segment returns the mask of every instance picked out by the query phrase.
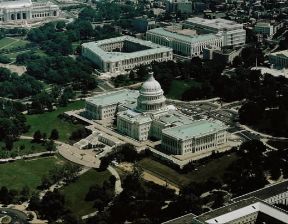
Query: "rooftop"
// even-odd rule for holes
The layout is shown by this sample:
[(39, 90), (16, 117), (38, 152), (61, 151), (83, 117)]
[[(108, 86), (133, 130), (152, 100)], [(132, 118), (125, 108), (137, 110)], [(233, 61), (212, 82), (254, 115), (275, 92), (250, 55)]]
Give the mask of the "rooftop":
[(135, 111), (131, 110), (126, 110), (128, 111), (119, 112), (118, 115), (119, 116), (122, 118), (123, 118), (130, 121), (132, 123), (137, 122), (141, 124), (141, 123), (145, 123), (153, 121), (152, 120), (149, 114), (145, 114), (139, 113)]
[(190, 138), (193, 137), (197, 137), (202, 135), (211, 134), (217, 132), (221, 130), (225, 130), (227, 127), (223, 122), (217, 121), (200, 120), (191, 123), (182, 125), (180, 126), (169, 128), (163, 130), (163, 134), (169, 135), (179, 139), (185, 140)]
[(193, 214), (188, 214), (178, 218), (168, 221), (162, 224), (206, 224), (216, 224), (233, 223), (238, 224), (242, 223), (241, 221), (237, 222), (237, 220), (250, 214), (257, 213), (257, 216), (255, 216), (255, 223), (264, 223), (264, 222), (268, 223), (283, 224), (287, 223), (288, 217), (288, 213), (285, 211), (272, 206), (256, 198), (250, 198), (216, 209), (211, 211), (203, 214), (197, 217)]
[(192, 44), (200, 41), (204, 41), (212, 39), (218, 37), (220, 37), (214, 34), (205, 34), (197, 36), (193, 35), (192, 36), (181, 34), (183, 33), (169, 31), (163, 28), (154, 28), (156, 29), (152, 29), (147, 32), (148, 33), (158, 34), (159, 35), (164, 36), (167, 38), (175, 39), (180, 40), (184, 42), (188, 42)]
[(14, 8), (31, 7), (32, 5), (32, 4), (31, 0), (19, 0), (15, 1), (0, 1), (0, 8)]
[(186, 20), (186, 23), (192, 23), (196, 25), (197, 24), (201, 26), (204, 26), (212, 28), (219, 30), (230, 29), (238, 28), (242, 28), (244, 26), (241, 24), (239, 24), (233, 21), (219, 18), (215, 19), (206, 19), (198, 17), (194, 17)]
[(105, 93), (100, 95), (93, 96), (85, 100), (90, 103), (99, 105), (104, 106), (111, 105), (119, 103), (124, 104), (130, 104), (137, 101), (137, 97), (139, 96), (139, 92), (135, 90), (131, 90), (124, 89), (122, 90)]
[[(102, 60), (113, 62), (118, 62), (116, 61), (122, 60), (129, 59), (141, 56), (147, 56), (153, 54), (159, 53), (163, 53), (169, 51), (173, 52), (172, 51), (172, 49), (167, 47), (162, 46), (151, 42), (135, 38), (136, 37), (126, 36), (122, 36), (120, 37), (112, 38), (98, 41), (94, 42), (83, 43), (82, 46), (89, 49), (96, 54), (100, 56)], [(143, 46), (147, 48), (147, 49), (126, 53), (128, 52), (110, 52), (103, 50), (101, 46), (103, 45), (116, 43), (121, 42), (125, 42), (123, 41), (127, 41), (135, 43)]]
[(172, 126), (177, 126), (185, 124), (188, 124), (193, 122), (193, 119), (192, 119), (187, 116), (183, 114), (178, 111), (173, 110), (169, 110), (167, 114), (164, 115), (159, 117), (155, 122), (161, 123), (167, 126), (174, 125)]
[(285, 181), (267, 186), (267, 187), (260, 189), (232, 199), (234, 201), (238, 201), (252, 197), (256, 197), (262, 200), (263, 200), (288, 191), (288, 180), (285, 180)]
[(284, 51), (280, 51), (269, 54), (273, 56), (288, 57), (288, 50), (282, 50)]

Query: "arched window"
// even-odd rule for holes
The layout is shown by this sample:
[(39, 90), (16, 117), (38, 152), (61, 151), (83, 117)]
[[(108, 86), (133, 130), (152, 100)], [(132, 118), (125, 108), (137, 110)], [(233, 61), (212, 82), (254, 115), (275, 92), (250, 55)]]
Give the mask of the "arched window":
[(11, 14), (11, 20), (15, 20), (15, 14)]

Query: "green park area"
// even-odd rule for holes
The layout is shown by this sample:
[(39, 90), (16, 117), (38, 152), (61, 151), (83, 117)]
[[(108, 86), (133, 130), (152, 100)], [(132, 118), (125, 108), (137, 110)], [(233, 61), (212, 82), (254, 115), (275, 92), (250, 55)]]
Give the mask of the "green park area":
[(42, 144), (31, 142), (31, 140), (21, 139), (19, 140), (14, 142), (12, 150), (8, 151), (5, 147), (5, 143), (4, 142), (0, 142), (0, 158), (4, 158), (20, 156), (29, 154), (43, 152), (43, 151), (47, 151), (45, 146)]
[(72, 212), (78, 216), (82, 216), (91, 213), (95, 211), (95, 208), (93, 208), (94, 203), (93, 202), (85, 201), (86, 194), (87, 194), (91, 186), (95, 185), (97, 184), (101, 186), (105, 180), (108, 180), (111, 175), (108, 171), (100, 172), (97, 171), (93, 169), (91, 169), (79, 177), (77, 180), (62, 188), (61, 191), (65, 196), (65, 201), (66, 199), (67, 206)]
[(41, 180), (43, 176), (48, 175), (49, 171), (53, 169), (58, 166), (59, 167), (63, 166), (66, 162), (55, 156), (56, 157), (51, 157), (41, 158), (33, 160), (20, 160), (10, 163), (0, 164), (0, 186), (6, 186), (10, 189), (14, 189), (19, 190), (23, 188), (21, 187), (28, 186), (31, 190), (37, 188), (41, 184)]
[(72, 122), (61, 119), (58, 116), (63, 113), (67, 111), (76, 110), (84, 108), (86, 102), (82, 101), (77, 101), (70, 103), (65, 107), (59, 107), (55, 110), (51, 112), (46, 112), (42, 114), (27, 115), (27, 124), (31, 126), (29, 130), (25, 135), (33, 136), (34, 132), (40, 129), (41, 133), (46, 133), (48, 137), (53, 129), (57, 129), (59, 133), (59, 140), (67, 142), (68, 141), (70, 136), (73, 131), (83, 126), (79, 124), (73, 124)]
[(14, 38), (6, 37), (1, 39), (0, 40), (0, 49), (6, 49), (8, 50), (13, 48), (22, 47), (29, 43), (30, 42), (25, 40)]
[(165, 180), (169, 183), (179, 186), (179, 187), (184, 186), (192, 182), (196, 182), (200, 183), (204, 182), (213, 177), (217, 178), (222, 179), (226, 168), (234, 161), (238, 158), (236, 154), (232, 153), (210, 161), (200, 166), (195, 170), (189, 172), (185, 174), (181, 174), (175, 170), (161, 163), (150, 158), (145, 158), (139, 162), (140, 167), (145, 171), (159, 177), (160, 178)]
[(170, 88), (166, 96), (171, 99), (181, 99), (184, 92), (191, 88), (191, 87), (195, 86), (199, 86), (200, 84), (198, 82), (191, 80), (173, 80), (171, 84)]

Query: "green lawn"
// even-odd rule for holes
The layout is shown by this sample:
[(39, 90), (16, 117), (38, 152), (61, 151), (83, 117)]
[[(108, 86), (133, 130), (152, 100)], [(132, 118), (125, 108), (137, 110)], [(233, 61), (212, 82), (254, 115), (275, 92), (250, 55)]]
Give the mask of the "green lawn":
[(171, 86), (166, 96), (171, 99), (181, 99), (183, 93), (191, 87), (194, 86), (198, 86), (201, 84), (197, 82), (192, 80), (173, 80), (171, 84)]
[(27, 119), (27, 123), (31, 126), (29, 130), (26, 134), (26, 135), (33, 136), (34, 132), (38, 130), (40, 130), (43, 134), (43, 132), (47, 133), (48, 138), (50, 134), (52, 129), (55, 128), (59, 131), (59, 140), (67, 142), (69, 138), (71, 133), (78, 128), (82, 126), (82, 125), (77, 124), (73, 124), (70, 122), (65, 121), (59, 118), (58, 119), (58, 115), (63, 113), (67, 111), (80, 109), (84, 108), (86, 102), (82, 101), (76, 101), (74, 102), (67, 105), (69, 106), (64, 107), (60, 107), (54, 111), (50, 112), (46, 112), (42, 114), (27, 115), (26, 117)]
[[(24, 155), (41, 152), (46, 151), (46, 147), (45, 146), (41, 144), (33, 143), (29, 140), (28, 140), (21, 139), (13, 143), (13, 149), (10, 151), (8, 151), (4, 148), (2, 147), (5, 147), (5, 143), (4, 142), (0, 142), (0, 158), (5, 158), (13, 156)], [(24, 148), (22, 151), (19, 147), (24, 146)]]
[(20, 189), (24, 186), (27, 185), (30, 189), (34, 189), (41, 184), (41, 180), (42, 176), (47, 175), (49, 171), (58, 166), (62, 166), (66, 163), (59, 158), (55, 156), (56, 157), (51, 157), (41, 158), (33, 160), (19, 160), (15, 162), (10, 163), (0, 164), (0, 186), (6, 186), (10, 189)]
[(233, 154), (223, 156), (223, 157), (213, 160), (201, 166), (196, 170), (190, 172), (186, 174), (181, 174), (169, 167), (161, 163), (156, 161), (149, 158), (146, 158), (140, 161), (139, 164), (143, 169), (161, 178), (165, 179), (169, 182), (178, 186), (183, 186), (192, 182), (204, 182), (211, 177), (215, 177), (221, 179), (223, 176), (225, 169), (234, 161), (238, 158), (235, 153), (231, 153)]
[(7, 37), (0, 39), (0, 48), (2, 48), (14, 42), (15, 42), (15, 40), (11, 38)]
[(97, 184), (102, 185), (102, 183), (106, 180), (108, 180), (111, 175), (109, 171), (99, 172), (93, 169), (91, 169), (84, 174), (80, 176), (80, 178), (76, 180), (76, 181), (61, 189), (61, 192), (65, 195), (65, 199), (68, 207), (72, 212), (78, 216), (82, 216), (90, 213), (95, 211), (95, 208), (93, 208), (93, 202), (89, 202), (85, 201), (85, 197), (89, 190), (90, 186)]
[(30, 42), (25, 40), (20, 39), (5, 37), (0, 40), (0, 48), (3, 49), (8, 49), (20, 47), (24, 46), (28, 43)]

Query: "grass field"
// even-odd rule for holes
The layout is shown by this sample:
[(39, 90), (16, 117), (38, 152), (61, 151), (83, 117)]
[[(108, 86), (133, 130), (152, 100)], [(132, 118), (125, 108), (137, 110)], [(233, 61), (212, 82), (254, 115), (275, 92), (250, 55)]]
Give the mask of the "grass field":
[(223, 156), (223, 157), (213, 160), (197, 168), (198, 169), (190, 172), (186, 174), (181, 174), (169, 167), (157, 161), (153, 160), (149, 158), (146, 158), (140, 161), (139, 164), (143, 169), (161, 178), (166, 180), (171, 183), (181, 187), (188, 184), (193, 181), (194, 182), (204, 182), (211, 177), (215, 177), (221, 179), (223, 176), (225, 169), (234, 161), (238, 158), (233, 152), (232, 154)]
[(6, 186), (10, 189), (20, 189), (24, 186), (27, 185), (31, 190), (34, 189), (41, 184), (41, 178), (45, 175), (47, 175), (50, 170), (58, 166), (62, 166), (66, 163), (57, 157), (48, 157), (44, 158), (41, 158), (33, 160), (21, 160), (14, 162), (10, 163), (0, 164), (0, 186)]
[(76, 181), (61, 189), (61, 192), (65, 195), (65, 199), (68, 207), (72, 212), (78, 216), (82, 216), (90, 213), (95, 211), (95, 208), (93, 208), (93, 202), (91, 202), (85, 201), (85, 197), (88, 192), (90, 187), (93, 185), (97, 184), (102, 185), (102, 183), (106, 180), (108, 180), (111, 175), (108, 171), (101, 172), (91, 169), (82, 175)]
[(0, 49), (8, 49), (20, 47), (24, 46), (28, 43), (30, 42), (25, 40), (13, 38), (7, 37), (0, 39)]
[(24, 134), (31, 136), (33, 135), (35, 131), (39, 130), (43, 133), (47, 133), (48, 138), (50, 134), (52, 129), (55, 128), (59, 131), (59, 140), (67, 142), (69, 138), (71, 133), (78, 128), (82, 126), (80, 125), (72, 124), (72, 123), (62, 120), (58, 118), (58, 115), (63, 113), (67, 111), (80, 109), (85, 107), (84, 106), (85, 102), (83, 101), (76, 101), (74, 102), (69, 104), (65, 107), (60, 107), (54, 111), (41, 114), (29, 115), (26, 116), (27, 120), (27, 123), (31, 126), (28, 132)]
[(173, 80), (170, 88), (166, 96), (171, 99), (181, 99), (183, 93), (191, 87), (193, 86), (197, 86), (201, 85), (197, 82), (192, 80)]
[[(46, 149), (44, 145), (35, 143), (32, 143), (31, 140), (21, 139), (13, 143), (13, 149), (10, 151), (8, 151), (4, 149), (1, 148), (6, 146), (4, 142), (0, 142), (0, 157), (2, 158), (6, 158), (12, 156), (24, 155), (41, 152), (46, 151)], [(19, 147), (24, 146), (24, 148), (22, 151)]]

